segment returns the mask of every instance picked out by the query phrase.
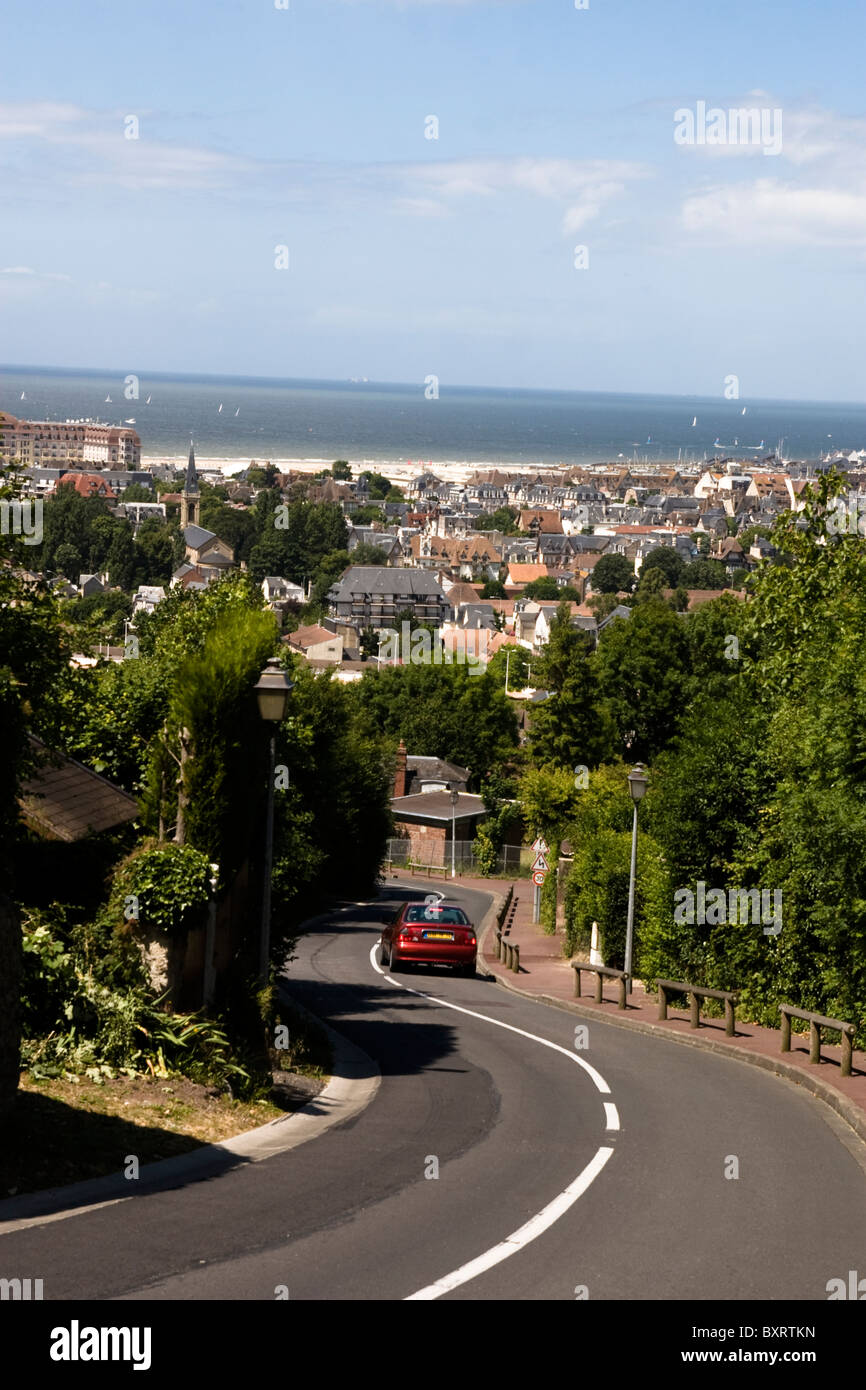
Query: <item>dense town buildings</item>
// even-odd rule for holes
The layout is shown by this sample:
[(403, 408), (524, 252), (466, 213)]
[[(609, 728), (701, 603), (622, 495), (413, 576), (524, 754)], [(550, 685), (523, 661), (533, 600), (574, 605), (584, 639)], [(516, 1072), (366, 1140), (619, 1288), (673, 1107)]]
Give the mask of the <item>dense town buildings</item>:
[(138, 469), (141, 458), (141, 440), (135, 430), (125, 426), (113, 426), (89, 419), (68, 420), (64, 422), (22, 420), (6, 412), (0, 412), (0, 462), (18, 461), (24, 468), (36, 465), (54, 466), (71, 463), (85, 463), (95, 468)]

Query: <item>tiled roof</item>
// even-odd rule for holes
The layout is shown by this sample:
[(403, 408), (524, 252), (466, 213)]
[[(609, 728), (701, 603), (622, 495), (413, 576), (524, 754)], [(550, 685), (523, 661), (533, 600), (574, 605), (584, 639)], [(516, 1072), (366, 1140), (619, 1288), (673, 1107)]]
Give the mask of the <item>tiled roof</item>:
[(90, 834), (97, 834), (134, 820), (138, 814), (137, 801), (103, 777), (74, 760), (58, 754), (47, 754), (52, 761), (24, 783), (19, 801), (24, 820), (45, 837), (70, 842), (81, 840)]

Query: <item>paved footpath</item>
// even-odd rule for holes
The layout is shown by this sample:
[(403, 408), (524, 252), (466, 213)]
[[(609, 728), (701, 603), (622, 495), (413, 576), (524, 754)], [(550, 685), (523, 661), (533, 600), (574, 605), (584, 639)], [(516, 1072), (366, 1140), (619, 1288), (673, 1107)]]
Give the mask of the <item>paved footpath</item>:
[[(561, 928), (552, 936), (532, 922), (532, 885), (528, 879), (506, 880), (460, 876), (456, 880), (431, 878), (429, 882), (440, 890), (453, 882), (469, 888), (504, 897), (512, 886), (513, 898), (503, 926), (506, 939), (519, 946), (520, 969), (517, 975), (495, 959), (495, 921), (480, 943), (479, 965), (509, 988), (556, 1003), (587, 1016), (597, 1014), (613, 1024), (681, 1038), (682, 1042), (726, 1052), (785, 1076), (823, 1097), (866, 1141), (866, 1053), (854, 1052), (852, 1077), (840, 1076), (841, 1046), (822, 1041), (820, 1065), (809, 1063), (809, 1034), (792, 1033), (791, 1052), (781, 1053), (781, 1031), (736, 1020), (736, 1036), (726, 1037), (723, 1018), (702, 1018), (699, 1030), (691, 1029), (688, 1012), (669, 1008), (667, 1021), (658, 1021), (657, 994), (648, 994), (641, 983), (636, 980), (626, 1011), (618, 1009), (616, 981), (605, 981), (603, 1004), (594, 1002), (595, 977), (591, 975), (582, 976), (582, 997), (578, 1002), (574, 995), (575, 974), (564, 954), (564, 933)], [(420, 888), (428, 880), (426, 875), (399, 875), (404, 882), (411, 881)]]

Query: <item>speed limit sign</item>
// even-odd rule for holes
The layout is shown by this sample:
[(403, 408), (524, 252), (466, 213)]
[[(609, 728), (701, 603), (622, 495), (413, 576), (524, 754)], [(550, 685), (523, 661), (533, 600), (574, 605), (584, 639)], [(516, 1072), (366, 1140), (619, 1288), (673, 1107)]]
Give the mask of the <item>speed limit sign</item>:
[(539, 887), (543, 886), (545, 879), (545, 875), (543, 871), (538, 871), (532, 874), (532, 880), (534, 885)]

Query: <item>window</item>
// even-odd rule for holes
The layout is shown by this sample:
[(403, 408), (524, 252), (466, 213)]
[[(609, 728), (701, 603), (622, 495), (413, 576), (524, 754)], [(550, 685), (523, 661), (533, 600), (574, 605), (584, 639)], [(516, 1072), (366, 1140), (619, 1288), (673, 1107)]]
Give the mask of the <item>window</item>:
[(433, 904), (427, 905), (420, 904), (409, 907), (404, 918), (407, 923), (414, 923), (433, 922), (438, 925), (469, 925), (469, 920), (463, 911), (457, 907), (444, 907), (440, 904)]

